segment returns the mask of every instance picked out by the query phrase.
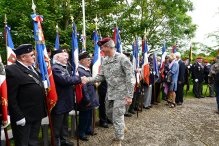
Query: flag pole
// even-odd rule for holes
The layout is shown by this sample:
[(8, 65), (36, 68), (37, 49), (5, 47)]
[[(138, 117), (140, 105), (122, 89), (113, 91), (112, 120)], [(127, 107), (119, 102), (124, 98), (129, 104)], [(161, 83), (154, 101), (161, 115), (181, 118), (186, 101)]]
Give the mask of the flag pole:
[(83, 30), (82, 35), (84, 39), (83, 44), (82, 45), (84, 50), (81, 51), (86, 51), (86, 33), (85, 20), (85, 0), (82, 0), (82, 6), (83, 20)]
[[(50, 113), (52, 112), (48, 110), (47, 115), (48, 113), (49, 124), (51, 136), (51, 144), (52, 146), (56, 146), (55, 143), (54, 130), (53, 129), (51, 115)], [(32, 0), (32, 9), (34, 14), (36, 14), (36, 6), (34, 2), (34, 0)], [(48, 108), (49, 103), (47, 99), (46, 101), (48, 102), (46, 103), (47, 105)], [(38, 42), (35, 41), (36, 45), (37, 45)], [(39, 42), (42, 43), (42, 42), (43, 41)], [(46, 88), (45, 89), (46, 91)]]
[[(75, 117), (76, 131), (76, 136), (77, 146), (81, 145), (80, 144), (79, 141), (78, 126), (78, 114), (77, 109), (78, 111), (77, 106), (77, 102), (76, 93), (75, 96), (75, 101), (74, 99), (75, 102), (75, 106), (74, 104), (75, 108)], [(73, 75), (76, 74), (77, 67), (76, 64), (74, 69), (73, 66), (72, 67), (74, 60), (72, 60), (72, 65), (71, 65), (73, 72), (74, 70)], [(73, 30), (74, 24), (74, 20), (73, 16), (71, 16), (72, 26), (72, 31), (75, 31)], [(74, 55), (73, 54), (75, 53), (72, 52), (72, 59)], [(75, 41), (73, 39), (72, 37), (72, 41)], [(72, 44), (72, 49), (74, 47)], [(75, 88), (77, 87), (73, 87)], [(75, 90), (77, 89), (73, 89)], [(73, 52), (73, 49), (72, 50)]]
[[(95, 133), (95, 129), (96, 117), (96, 109), (94, 106), (92, 114), (93, 118), (92, 129), (93, 127), (93, 135)], [(94, 19), (96, 32), (97, 34), (98, 26), (98, 20), (99, 22), (97, 15), (96, 16)], [(97, 91), (98, 92), (97, 90), (98, 84), (95, 84), (96, 88), (96, 91), (97, 95), (98, 95)], [(95, 43), (97, 42), (94, 41), (94, 47), (96, 44)]]
[[(10, 146), (10, 142), (7, 131), (7, 127), (5, 127), (4, 130), (6, 142), (6, 146)], [(7, 41), (7, 31), (5, 30), (6, 31), (5, 33), (5, 37), (6, 51), (7, 51), (8, 42)], [(5, 19), (4, 21), (5, 25), (5, 29), (7, 25), (7, 17), (5, 13)], [(7, 55), (7, 52), (6, 53)], [(6, 58), (7, 58), (7, 57), (6, 56)]]

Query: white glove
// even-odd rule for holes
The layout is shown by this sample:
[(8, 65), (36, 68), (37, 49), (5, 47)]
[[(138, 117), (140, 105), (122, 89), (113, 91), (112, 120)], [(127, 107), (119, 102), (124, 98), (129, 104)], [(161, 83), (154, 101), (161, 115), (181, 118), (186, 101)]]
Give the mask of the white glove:
[(18, 121), (16, 121), (16, 125), (25, 126), (26, 122), (25, 118), (22, 119)]
[(198, 79), (195, 79), (195, 82), (198, 82)]

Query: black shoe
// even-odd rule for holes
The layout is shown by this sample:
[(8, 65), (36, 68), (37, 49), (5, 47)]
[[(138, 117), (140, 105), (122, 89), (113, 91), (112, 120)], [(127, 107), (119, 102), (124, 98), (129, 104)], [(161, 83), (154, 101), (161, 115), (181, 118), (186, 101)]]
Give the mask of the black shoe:
[(136, 113), (134, 110), (130, 110), (129, 113), (133, 114), (137, 114)]
[(199, 97), (202, 98), (206, 98), (203, 96)]
[(89, 141), (88, 137), (84, 136), (83, 137), (79, 137), (80, 140), (85, 141)]
[(109, 119), (107, 119), (107, 123), (109, 124), (113, 124), (113, 122)]
[(98, 134), (95, 132), (90, 132), (86, 133), (86, 135), (90, 135), (93, 136)]
[(100, 127), (107, 128), (109, 128), (108, 124), (105, 122), (104, 123), (100, 123)]
[(177, 102), (179, 103), (175, 103), (178, 105), (182, 105), (182, 102)]
[(150, 107), (142, 107), (145, 109), (150, 109)]
[(74, 146), (74, 143), (66, 141), (66, 142), (61, 143), (61, 146)]
[(126, 117), (131, 117), (133, 115), (129, 113), (128, 113), (123, 115)]

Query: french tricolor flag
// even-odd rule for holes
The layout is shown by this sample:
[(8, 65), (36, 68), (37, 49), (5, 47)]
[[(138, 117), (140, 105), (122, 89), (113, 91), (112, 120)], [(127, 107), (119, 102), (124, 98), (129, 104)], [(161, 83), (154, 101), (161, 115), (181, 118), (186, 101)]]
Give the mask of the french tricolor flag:
[[(133, 47), (132, 45), (133, 49), (133, 70), (136, 71), (138, 70), (139, 66), (139, 50), (138, 43), (138, 39), (136, 39), (133, 43)], [(136, 74), (136, 82), (139, 83), (140, 83), (140, 76), (138, 72), (136, 72), (135, 76)]]
[(54, 50), (59, 50), (60, 48), (60, 41), (58, 32), (57, 31), (55, 42)]
[(142, 65), (143, 63), (142, 68), (142, 75), (143, 79), (148, 86), (149, 84), (150, 69), (150, 67), (149, 69), (148, 58), (148, 53), (147, 55), (148, 51), (148, 46), (147, 41), (145, 35), (144, 38), (142, 40), (142, 52), (143, 60)]
[(6, 25), (5, 28), (6, 41), (7, 45), (6, 43), (7, 47), (7, 65), (10, 65), (16, 61), (16, 55), (13, 50), (14, 49), (14, 45), (12, 39), (10, 31), (11, 30), (9, 26)]
[(97, 31), (94, 31), (93, 35), (94, 49), (94, 54), (93, 59), (92, 63), (93, 61), (92, 71), (92, 75), (93, 77), (97, 75), (99, 72), (101, 63), (101, 59), (100, 48), (97, 43), (99, 41), (99, 37)]
[(118, 27), (115, 27), (114, 30), (113, 35), (113, 39), (115, 43), (115, 47), (117, 52), (122, 53), (122, 44), (120, 34)]

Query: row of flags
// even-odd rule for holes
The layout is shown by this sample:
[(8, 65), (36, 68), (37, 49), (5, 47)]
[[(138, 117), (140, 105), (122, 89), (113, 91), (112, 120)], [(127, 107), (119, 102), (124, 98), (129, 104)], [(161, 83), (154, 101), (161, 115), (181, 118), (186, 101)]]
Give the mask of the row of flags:
[[(31, 17), (33, 21), (34, 29), (34, 37), (36, 45), (37, 63), (36, 63), (41, 73), (43, 83), (45, 88), (48, 92), (47, 96), (48, 104), (48, 109), (50, 112), (55, 105), (58, 97), (56, 92), (55, 87), (54, 81), (51, 68), (50, 59), (47, 53), (45, 41), (41, 24), (43, 21), (43, 17), (34, 13)], [(71, 62), (73, 70), (73, 75), (77, 74), (79, 50), (78, 45), (77, 29), (75, 24), (73, 21), (72, 26), (72, 52), (71, 50), (72, 56)], [(101, 53), (100, 48), (96, 43), (101, 39), (96, 30), (95, 30), (92, 37), (94, 44), (94, 54), (92, 63), (93, 63), (92, 71), (92, 75), (95, 76), (98, 74), (100, 68), (101, 60)], [(148, 76), (149, 78), (148, 49), (148, 44), (145, 36), (142, 40), (142, 54), (143, 58), (142, 65), (142, 75), (145, 82), (149, 82)], [(5, 29), (6, 40), (7, 52), (7, 65), (11, 64), (16, 60), (16, 56), (14, 52), (13, 53), (14, 46), (10, 32), (10, 28), (6, 24)], [(139, 53), (140, 51), (137, 37), (134, 41), (132, 46), (133, 50), (132, 55), (133, 53), (133, 69), (136, 70), (139, 68), (139, 61), (140, 63)], [(157, 57), (156, 53), (153, 54), (153, 71), (154, 75), (158, 75), (160, 69), (162, 69), (166, 54), (166, 45), (164, 44), (162, 48), (162, 53), (161, 66), (162, 67), (158, 68)], [(117, 26), (114, 29), (113, 35), (112, 37), (115, 43), (116, 51), (120, 53), (124, 52), (122, 51), (122, 43), (120, 33), (120, 31)], [(58, 31), (57, 31), (54, 48), (56, 50), (60, 49), (60, 37)], [(139, 82), (139, 75), (136, 71), (136, 81)], [(173, 46), (172, 50), (173, 54), (176, 50), (176, 46)], [(1, 86), (3, 86), (2, 81)]]

